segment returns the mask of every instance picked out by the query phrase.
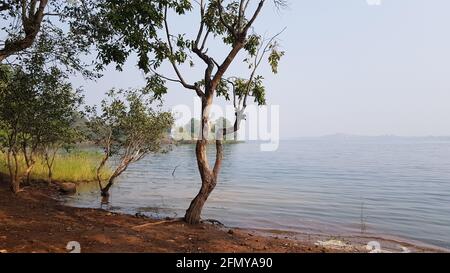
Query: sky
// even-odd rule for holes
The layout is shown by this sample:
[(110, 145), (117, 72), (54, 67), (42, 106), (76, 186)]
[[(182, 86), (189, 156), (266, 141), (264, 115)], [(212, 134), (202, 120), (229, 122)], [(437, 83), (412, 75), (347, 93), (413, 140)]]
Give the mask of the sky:
[[(280, 43), (286, 54), (281, 62), (278, 75), (273, 75), (266, 65), (260, 72), (265, 78), (268, 106), (279, 106), (279, 126), (281, 139), (305, 136), (318, 136), (338, 133), (364, 135), (437, 136), (450, 135), (450, 15), (450, 0), (379, 0), (381, 5), (369, 5), (375, 0), (290, 0), (289, 8), (280, 11), (268, 5), (256, 22), (255, 30), (261, 33), (275, 34), (287, 26), (286, 30), (280, 37)], [(95, 82), (89, 82), (77, 77), (74, 85), (82, 85), (86, 91), (86, 99), (89, 104), (98, 103), (105, 91), (113, 87), (123, 88), (144, 86), (144, 75), (135, 66), (133, 57), (125, 66), (122, 72), (115, 71), (113, 65), (104, 71), (104, 77)], [(194, 93), (172, 83), (165, 98), (165, 107), (169, 108), (181, 104), (194, 107)], [(193, 35), (197, 29), (198, 17), (180, 17), (172, 14), (169, 20), (173, 27), (171, 31)], [(187, 81), (192, 82), (199, 80), (203, 68), (199, 62), (195, 69), (181, 67)], [(229, 71), (228, 75), (243, 76), (248, 74), (241, 60), (245, 57), (241, 54)], [(226, 52), (225, 48), (213, 40), (209, 52), (214, 55), (223, 56)], [(173, 75), (171, 68), (163, 65), (161, 72), (169, 76)], [(228, 102), (218, 99), (218, 104), (224, 106)]]

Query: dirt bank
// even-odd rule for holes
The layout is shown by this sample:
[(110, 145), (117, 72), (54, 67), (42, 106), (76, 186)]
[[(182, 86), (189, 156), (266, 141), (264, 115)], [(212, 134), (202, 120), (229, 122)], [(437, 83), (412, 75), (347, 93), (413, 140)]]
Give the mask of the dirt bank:
[(6, 183), (0, 181), (0, 252), (67, 252), (66, 247), (69, 241), (76, 241), (80, 243), (82, 252), (229, 252), (327, 252), (327, 249), (305, 242), (270, 236), (263, 236), (251, 231), (234, 229), (230, 230), (207, 224), (195, 226), (190, 226), (180, 221), (166, 222), (161, 223), (151, 219), (134, 217), (130, 215), (116, 214), (101, 210), (93, 209), (84, 209), (62, 206), (53, 198), (58, 192), (56, 188), (49, 188), (45, 185), (34, 185), (25, 187), (24, 191), (15, 196), (10, 192)]
[[(367, 242), (378, 239), (365, 237), (354, 237), (350, 238), (283, 232), (285, 231), (263, 231), (226, 228), (207, 223), (195, 226), (190, 226), (179, 220), (173, 220), (161, 221), (129, 215), (119, 214), (97, 209), (87, 209), (68, 207), (60, 204), (55, 199), (59, 193), (58, 187), (49, 187), (45, 182), (37, 183), (27, 186), (16, 196), (11, 193), (4, 177), (0, 176), (0, 253), (23, 252), (69, 252), (66, 248), (69, 242), (76, 241), (81, 245), (81, 252), (161, 252), (165, 253), (234, 252), (304, 253), (345, 252), (367, 252), (366, 246)], [(389, 251), (398, 252), (410, 251), (415, 252), (433, 252), (437, 249), (418, 247), (414, 245), (401, 243), (392, 240), (383, 242), (383, 246), (389, 247)]]

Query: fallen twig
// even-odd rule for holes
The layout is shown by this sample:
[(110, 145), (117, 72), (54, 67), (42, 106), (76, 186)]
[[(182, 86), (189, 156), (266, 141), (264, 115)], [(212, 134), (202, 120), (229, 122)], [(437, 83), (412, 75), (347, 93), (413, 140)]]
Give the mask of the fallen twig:
[(149, 227), (154, 226), (155, 226), (167, 223), (172, 223), (181, 221), (181, 219), (173, 219), (169, 220), (165, 220), (156, 222), (148, 223), (132, 227), (133, 230), (138, 230)]

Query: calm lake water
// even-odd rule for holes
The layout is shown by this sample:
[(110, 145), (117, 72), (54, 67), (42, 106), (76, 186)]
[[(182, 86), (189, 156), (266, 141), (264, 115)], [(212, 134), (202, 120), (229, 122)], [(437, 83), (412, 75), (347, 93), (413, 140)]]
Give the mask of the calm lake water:
[[(208, 201), (202, 217), (216, 219), (229, 226), (337, 234), (354, 234), (363, 231), (369, 234), (388, 235), (422, 242), (450, 249), (450, 139), (388, 138), (352, 138), (317, 138), (282, 141), (277, 152), (261, 152), (258, 144), (239, 144), (226, 146), (224, 164), (217, 187)], [(182, 217), (192, 198), (199, 191), (200, 179), (196, 165), (193, 145), (182, 145), (174, 148), (172, 152), (147, 158), (130, 167), (111, 190), (110, 209), (133, 214), (139, 212), (155, 217)], [(99, 192), (94, 184), (83, 186), (78, 194), (65, 200), (68, 205), (83, 207), (100, 207)], [(215, 151), (211, 145), (211, 156)], [(172, 172), (177, 168), (173, 177)]]

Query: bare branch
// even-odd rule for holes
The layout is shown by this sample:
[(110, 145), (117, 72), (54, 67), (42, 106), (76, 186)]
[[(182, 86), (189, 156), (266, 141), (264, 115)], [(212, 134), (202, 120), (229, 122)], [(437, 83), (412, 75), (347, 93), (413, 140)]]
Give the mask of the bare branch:
[(253, 24), (260, 13), (264, 5), (265, 0), (260, 0), (260, 1), (257, 8), (252, 17), (249, 21), (244, 28), (242, 32), (244, 34), (248, 33), (247, 32)]
[(196, 91), (196, 92), (199, 97), (203, 97), (205, 95), (197, 85), (188, 84), (184, 79), (175, 62), (172, 58), (173, 54), (173, 47), (172, 45), (170, 31), (168, 26), (167, 15), (168, 9), (167, 4), (165, 7), (164, 22), (167, 40), (170, 52), (172, 56), (169, 60), (176, 74), (179, 79), (179, 81), (185, 88), (190, 89)]

